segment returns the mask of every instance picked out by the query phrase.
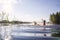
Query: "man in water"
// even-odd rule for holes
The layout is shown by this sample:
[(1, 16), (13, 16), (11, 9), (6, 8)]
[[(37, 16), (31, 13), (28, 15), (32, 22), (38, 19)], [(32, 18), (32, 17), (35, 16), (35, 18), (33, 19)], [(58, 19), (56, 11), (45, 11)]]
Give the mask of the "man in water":
[(46, 25), (46, 21), (44, 19), (43, 21), (43, 25)]
[[(46, 25), (46, 21), (44, 19), (43, 21), (43, 25)], [(46, 36), (46, 34), (43, 35)], [(44, 29), (45, 31), (45, 26)]]

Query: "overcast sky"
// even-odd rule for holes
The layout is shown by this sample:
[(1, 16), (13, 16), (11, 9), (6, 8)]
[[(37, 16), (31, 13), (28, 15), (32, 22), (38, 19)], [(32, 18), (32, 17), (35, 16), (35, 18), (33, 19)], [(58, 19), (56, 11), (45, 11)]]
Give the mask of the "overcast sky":
[(15, 20), (28, 21), (41, 21), (41, 19), (49, 20), (49, 15), (53, 13), (54, 11), (54, 13), (58, 11), (60, 11), (60, 0), (0, 0), (0, 12), (3, 12), (1, 11), (6, 12), (7, 16), (8, 14), (9, 20)]

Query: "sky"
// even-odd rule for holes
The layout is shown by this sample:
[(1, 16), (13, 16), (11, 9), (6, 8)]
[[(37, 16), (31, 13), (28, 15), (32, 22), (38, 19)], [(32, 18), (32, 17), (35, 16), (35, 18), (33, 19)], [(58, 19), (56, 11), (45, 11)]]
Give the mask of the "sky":
[(54, 13), (58, 11), (59, 13), (60, 9), (60, 0), (0, 0), (0, 13), (5, 12), (3, 13), (7, 13), (5, 14), (7, 15), (9, 20), (13, 20), (26, 21), (41, 21), (43, 19), (47, 21), (49, 20), (49, 18), (50, 14)]

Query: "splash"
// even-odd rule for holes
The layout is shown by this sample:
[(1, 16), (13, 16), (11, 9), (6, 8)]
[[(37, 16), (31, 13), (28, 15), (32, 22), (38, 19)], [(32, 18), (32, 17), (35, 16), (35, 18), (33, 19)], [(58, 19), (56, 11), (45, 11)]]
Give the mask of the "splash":
[(15, 4), (17, 4), (21, 2), (21, 0), (0, 0), (0, 4), (1, 8), (0, 7), (1, 11), (2, 12), (3, 12), (8, 15), (10, 16), (8, 17), (11, 21), (14, 15), (14, 12), (15, 8), (14, 10)]

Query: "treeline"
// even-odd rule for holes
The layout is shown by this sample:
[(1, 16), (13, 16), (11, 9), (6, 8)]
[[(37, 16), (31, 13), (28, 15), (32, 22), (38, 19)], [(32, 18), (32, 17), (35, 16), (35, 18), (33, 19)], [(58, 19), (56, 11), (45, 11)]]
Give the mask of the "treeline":
[(9, 14), (7, 14), (7, 13), (2, 11), (0, 14), (0, 25), (1, 23), (5, 23), (16, 24), (25, 24), (23, 23), (27, 24), (32, 22), (26, 22), (15, 20), (14, 19), (11, 21), (9, 21)]
[[(51, 23), (56, 24), (60, 24), (60, 12), (55, 12), (57, 13), (54, 13), (50, 15), (50, 19)], [(57, 33), (52, 33), (52, 36), (55, 37), (60, 37), (60, 28), (57, 29), (57, 28), (53, 30), (57, 31)]]
[(13, 21), (4, 20), (0, 21), (0, 23), (5, 23), (16, 24), (27, 24), (32, 22), (29, 22), (17, 21), (16, 20), (14, 21)]
[(50, 15), (50, 19), (51, 23), (56, 24), (60, 24), (60, 12), (55, 12), (57, 13), (54, 13)]

